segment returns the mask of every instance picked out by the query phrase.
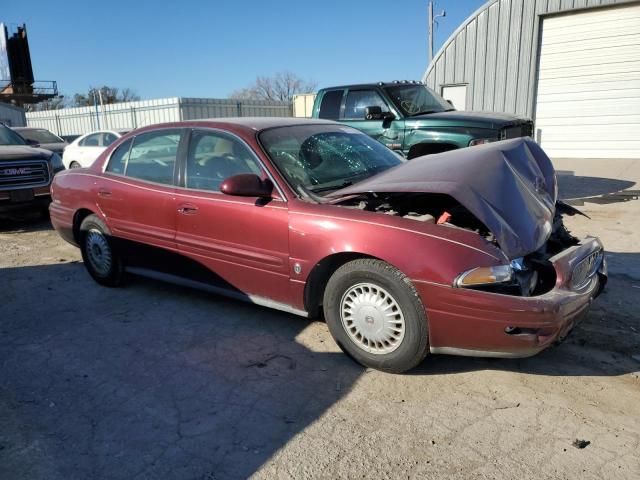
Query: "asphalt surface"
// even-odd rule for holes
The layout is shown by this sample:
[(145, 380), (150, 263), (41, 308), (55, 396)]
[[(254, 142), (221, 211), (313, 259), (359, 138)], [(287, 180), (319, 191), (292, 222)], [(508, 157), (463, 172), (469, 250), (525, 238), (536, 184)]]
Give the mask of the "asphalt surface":
[(527, 360), (495, 360), (430, 355), (420, 367), (405, 375), (391, 375), (361, 368), (340, 352), (322, 323), (188, 289), (135, 277), (119, 290), (100, 287), (85, 272), (78, 250), (62, 241), (46, 221), (35, 217), (0, 218), (0, 479), (111, 479), (360, 478), (584, 478), (640, 479), (640, 285), (636, 236), (640, 222), (640, 199), (606, 204), (582, 202), (593, 219), (571, 218), (568, 225), (578, 234), (599, 233), (612, 253), (612, 276), (606, 293), (596, 300), (588, 317), (563, 344)]

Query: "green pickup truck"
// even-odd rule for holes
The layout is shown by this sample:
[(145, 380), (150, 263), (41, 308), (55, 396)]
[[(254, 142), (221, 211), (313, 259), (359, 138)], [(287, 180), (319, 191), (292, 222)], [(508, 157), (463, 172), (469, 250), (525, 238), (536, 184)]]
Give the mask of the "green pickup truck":
[(419, 81), (395, 81), (393, 82), (341, 86), (321, 89), (315, 99), (312, 117), (317, 118), (335, 120), (361, 130), (390, 148), (401, 153), (409, 159), (424, 155), (523, 136), (532, 136), (533, 124), (530, 120), (501, 113), (456, 111), (451, 104)]

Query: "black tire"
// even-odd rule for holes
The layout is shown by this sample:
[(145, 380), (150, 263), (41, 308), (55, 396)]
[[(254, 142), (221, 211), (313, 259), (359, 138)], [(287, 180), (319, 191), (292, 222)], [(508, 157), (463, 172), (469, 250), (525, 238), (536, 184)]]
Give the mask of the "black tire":
[(80, 163), (76, 162), (77, 161), (72, 161), (69, 166), (70, 169), (81, 168), (81, 167)]
[[(82, 222), (80, 228), (80, 245), (83, 261), (88, 272), (95, 281), (102, 285), (110, 287), (117, 287), (122, 283), (124, 275), (124, 267), (122, 259), (114, 245), (109, 229), (99, 217), (93, 214), (86, 217)], [(108, 254), (109, 260), (100, 265), (100, 258), (106, 259)]]
[[(394, 267), (382, 261), (373, 259), (358, 259), (345, 264), (336, 270), (328, 282), (324, 294), (323, 305), (326, 321), (333, 337), (342, 350), (362, 365), (391, 373), (399, 373), (404, 372), (418, 365), (428, 354), (428, 324), (426, 314), (422, 303), (415, 288), (406, 275)], [(383, 296), (387, 294), (398, 305), (404, 320), (404, 334), (401, 340), (397, 341), (393, 351), (373, 353), (366, 351), (366, 346), (357, 342), (347, 331), (347, 327), (343, 324), (341, 311), (343, 299), (348, 299), (347, 293), (361, 285), (371, 285), (383, 289)], [(380, 347), (385, 348), (384, 344), (380, 343)], [(367, 323), (371, 317), (367, 316)]]

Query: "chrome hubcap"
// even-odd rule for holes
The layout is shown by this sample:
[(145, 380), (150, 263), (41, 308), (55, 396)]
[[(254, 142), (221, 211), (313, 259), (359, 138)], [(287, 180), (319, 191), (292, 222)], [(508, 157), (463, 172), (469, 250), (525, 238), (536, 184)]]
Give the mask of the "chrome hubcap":
[(87, 234), (85, 242), (88, 260), (93, 268), (99, 275), (104, 276), (108, 275), (112, 264), (112, 255), (110, 247), (106, 238), (103, 233), (96, 229), (91, 229)]
[(384, 289), (375, 284), (367, 283), (360, 283), (349, 288), (342, 297), (340, 308), (342, 324), (350, 339), (361, 349), (371, 354), (386, 354), (392, 352), (398, 348), (402, 342), (405, 332), (405, 323), (403, 313), (394, 297)]

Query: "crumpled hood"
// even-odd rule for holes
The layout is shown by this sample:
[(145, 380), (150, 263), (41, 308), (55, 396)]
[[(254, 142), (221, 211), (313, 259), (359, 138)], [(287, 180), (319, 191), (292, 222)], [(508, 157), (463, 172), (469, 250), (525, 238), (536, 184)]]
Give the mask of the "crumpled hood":
[(41, 148), (36, 148), (25, 145), (0, 145), (0, 162), (8, 160), (32, 160), (37, 159), (48, 160), (51, 156), (51, 151)]
[(555, 174), (551, 161), (541, 148), (530, 138), (519, 138), (416, 158), (356, 184), (332, 193), (332, 197), (371, 192), (384, 193), (437, 193), (451, 196), (478, 218), (493, 234), (503, 252), (511, 259), (521, 257), (538, 249), (547, 241), (552, 229), (557, 193)]

